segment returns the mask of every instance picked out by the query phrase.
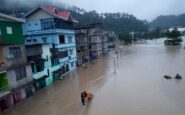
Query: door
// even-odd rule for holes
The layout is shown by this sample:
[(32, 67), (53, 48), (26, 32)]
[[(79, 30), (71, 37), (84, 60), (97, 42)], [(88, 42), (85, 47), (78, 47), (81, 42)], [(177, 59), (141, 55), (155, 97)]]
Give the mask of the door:
[(30, 87), (25, 88), (26, 96), (26, 98), (30, 97), (34, 94), (33, 93), (31, 85)]
[(13, 100), (15, 104), (21, 101), (22, 99), (21, 91), (17, 91), (14, 95), (13, 93)]

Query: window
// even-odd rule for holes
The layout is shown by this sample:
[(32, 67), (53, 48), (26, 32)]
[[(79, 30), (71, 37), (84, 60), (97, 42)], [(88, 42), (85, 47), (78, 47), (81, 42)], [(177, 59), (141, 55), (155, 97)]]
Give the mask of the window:
[(60, 52), (60, 56), (58, 57), (63, 58), (68, 57), (68, 51), (66, 50), (67, 51), (62, 51)]
[(39, 72), (43, 71), (44, 69), (44, 63), (40, 63), (36, 65), (36, 71)]
[(59, 38), (60, 45), (61, 44), (65, 44), (65, 39), (64, 35), (60, 35)]
[(84, 46), (80, 46), (80, 50), (83, 51), (85, 51), (85, 47)]
[(7, 34), (12, 34), (12, 27), (7, 27), (6, 30), (7, 30)]
[(51, 58), (52, 67), (53, 66), (54, 66), (59, 64), (59, 60), (57, 59)]
[(41, 26), (42, 30), (53, 29), (54, 27), (54, 20), (49, 18), (50, 19), (42, 19), (41, 22)]
[(20, 47), (11, 47), (9, 48), (10, 54), (12, 57), (13, 58), (18, 58), (22, 57), (21, 51)]
[(47, 37), (42, 37), (43, 43), (47, 43)]
[(55, 28), (66, 29), (74, 29), (74, 24), (72, 22), (66, 21), (59, 19), (55, 19)]
[(26, 72), (25, 67), (20, 67), (16, 69), (15, 68), (16, 77), (17, 82), (18, 81), (26, 77)]
[(71, 66), (73, 69), (74, 65), (74, 62), (71, 62)]
[(29, 40), (25, 40), (28, 42), (31, 42), (30, 38)]
[(68, 36), (68, 43), (72, 43), (72, 36)]
[(73, 49), (70, 49), (69, 51), (70, 55), (73, 55)]
[(37, 42), (37, 39), (33, 39), (34, 42)]

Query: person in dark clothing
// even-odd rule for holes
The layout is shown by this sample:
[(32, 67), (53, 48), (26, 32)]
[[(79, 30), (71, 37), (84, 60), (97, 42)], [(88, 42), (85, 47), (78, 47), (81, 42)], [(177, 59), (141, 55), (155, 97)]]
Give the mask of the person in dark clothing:
[(81, 99), (82, 105), (85, 105), (85, 101), (86, 102), (92, 101), (91, 100), (93, 96), (93, 94), (89, 92), (83, 91), (81, 94)]

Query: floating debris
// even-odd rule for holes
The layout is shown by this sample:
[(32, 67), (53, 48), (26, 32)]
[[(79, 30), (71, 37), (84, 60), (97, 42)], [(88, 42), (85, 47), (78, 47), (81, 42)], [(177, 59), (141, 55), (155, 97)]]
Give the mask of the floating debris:
[(172, 79), (172, 77), (167, 75), (165, 75), (164, 78), (168, 79)]
[(175, 79), (182, 79), (182, 76), (178, 74), (176, 74)]

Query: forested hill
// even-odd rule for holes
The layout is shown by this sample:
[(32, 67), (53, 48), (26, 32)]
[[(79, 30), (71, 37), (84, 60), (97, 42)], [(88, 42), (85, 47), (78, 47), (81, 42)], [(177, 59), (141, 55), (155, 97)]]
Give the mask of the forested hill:
[(158, 17), (150, 23), (150, 27), (152, 28), (159, 27), (163, 29), (167, 29), (171, 27), (178, 26), (180, 26), (185, 27), (185, 14), (182, 14), (177, 16), (175, 15), (160, 16)]
[(127, 14), (123, 13), (104, 13), (100, 14), (95, 11), (89, 11), (91, 12), (86, 12), (82, 14), (81, 13), (73, 12), (73, 16), (78, 20), (80, 21), (80, 24), (84, 24), (96, 22), (102, 22), (105, 29), (108, 30), (113, 30), (117, 32), (130, 31), (147, 31), (148, 24), (147, 21), (138, 20), (137, 18), (132, 15)]
[(35, 7), (40, 4), (47, 5), (51, 5), (55, 6), (60, 9), (66, 9), (71, 11), (74, 18), (78, 20), (79, 22), (79, 24), (87, 24), (97, 22), (102, 22), (105, 30), (112, 30), (117, 32), (130, 31), (147, 31), (148, 27), (148, 25), (147, 21), (140, 20), (133, 16), (125, 13), (104, 13), (100, 14), (95, 11), (89, 11), (89, 12), (85, 10), (74, 6), (70, 6), (62, 3), (56, 2), (50, 2), (50, 0), (47, 0), (47, 2), (43, 0), (31, 0), (33, 1), (29, 3), (29, 1), (27, 0), (22, 0), (16, 1), (18, 0), (12, 0), (9, 2), (7, 2), (11, 0), (2, 0), (0, 2), (0, 4), (3, 4), (1, 8), (0, 6), (0, 12), (2, 12), (10, 14), (15, 14), (20, 17), (20, 13), (26, 13), (31, 9)]

